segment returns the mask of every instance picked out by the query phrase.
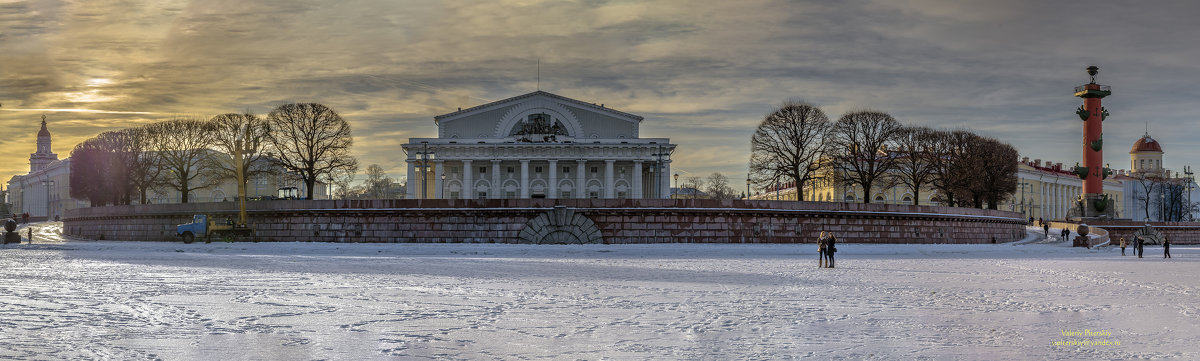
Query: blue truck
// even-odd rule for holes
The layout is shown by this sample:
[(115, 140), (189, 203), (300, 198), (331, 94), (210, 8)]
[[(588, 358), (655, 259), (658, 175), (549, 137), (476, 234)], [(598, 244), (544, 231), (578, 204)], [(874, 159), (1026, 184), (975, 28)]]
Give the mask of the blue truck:
[(235, 224), (232, 219), (219, 223), (215, 221), (210, 222), (207, 215), (199, 214), (193, 216), (193, 221), (190, 223), (181, 224), (177, 226), (177, 235), (181, 237), (184, 243), (192, 243), (197, 237), (204, 238), (206, 243), (210, 243), (213, 237), (233, 239), (241, 237), (253, 237), (254, 233), (253, 229), (244, 224)]

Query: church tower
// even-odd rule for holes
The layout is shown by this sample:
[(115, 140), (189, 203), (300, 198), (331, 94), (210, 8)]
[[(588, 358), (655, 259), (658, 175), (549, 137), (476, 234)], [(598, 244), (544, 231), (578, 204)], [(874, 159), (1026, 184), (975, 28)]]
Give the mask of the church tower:
[(43, 169), (51, 163), (58, 160), (58, 155), (51, 152), (51, 135), (47, 128), (46, 118), (43, 114), (40, 130), (37, 137), (37, 147), (36, 152), (31, 154), (30, 159), (30, 172), (32, 173)]

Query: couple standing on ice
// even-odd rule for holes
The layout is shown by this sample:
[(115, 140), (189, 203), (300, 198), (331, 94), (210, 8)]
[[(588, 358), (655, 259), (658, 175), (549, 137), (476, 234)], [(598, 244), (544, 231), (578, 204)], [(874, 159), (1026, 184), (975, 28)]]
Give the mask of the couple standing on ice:
[(834, 255), (837, 251), (835, 246), (836, 242), (836, 238), (833, 234), (822, 231), (818, 239), (819, 255), (820, 259), (819, 263), (819, 267), (834, 268)]

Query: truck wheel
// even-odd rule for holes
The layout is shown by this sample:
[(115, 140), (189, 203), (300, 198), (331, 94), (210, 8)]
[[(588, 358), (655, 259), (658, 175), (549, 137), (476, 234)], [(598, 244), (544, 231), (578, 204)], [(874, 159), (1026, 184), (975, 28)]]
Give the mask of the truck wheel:
[(189, 244), (193, 243), (194, 239), (194, 235), (189, 232), (185, 232), (182, 236), (183, 243), (188, 244)]

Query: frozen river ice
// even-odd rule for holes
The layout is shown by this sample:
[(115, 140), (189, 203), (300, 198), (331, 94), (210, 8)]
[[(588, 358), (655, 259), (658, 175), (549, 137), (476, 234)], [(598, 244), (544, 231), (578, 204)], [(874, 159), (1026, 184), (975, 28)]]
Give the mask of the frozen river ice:
[(1121, 257), (1119, 249), (1087, 250), (1052, 244), (949, 245), (879, 245), (839, 244), (837, 269), (818, 269), (814, 245), (685, 244), (554, 246), (474, 244), (162, 243), (54, 240), (57, 224), (40, 225), (34, 244), (6, 245), (0, 252), (0, 359), (212, 359), (216, 360), (401, 359), (852, 359), (1123, 359), (1146, 358), (1200, 359), (1200, 248), (1173, 246), (1173, 259), (1163, 260), (1161, 247), (1147, 248), (1146, 258)]

